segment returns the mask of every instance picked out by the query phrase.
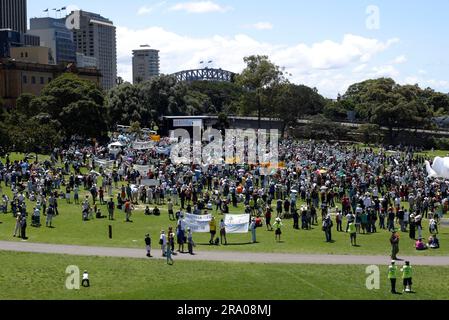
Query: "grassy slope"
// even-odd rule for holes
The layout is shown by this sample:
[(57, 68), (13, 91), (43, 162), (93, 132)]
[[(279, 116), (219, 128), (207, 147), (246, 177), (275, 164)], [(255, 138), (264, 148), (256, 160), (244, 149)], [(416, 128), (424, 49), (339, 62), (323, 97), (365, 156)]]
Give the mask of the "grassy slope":
[[(168, 266), (162, 261), (153, 261), (111, 258), (73, 257), (65, 256), (0, 252), (0, 260), (2, 264), (0, 271), (0, 300), (7, 299), (162, 299), (178, 300), (211, 299), (217, 300), (230, 299), (272, 300), (281, 299), (294, 300), (313, 299), (449, 299), (449, 267), (415, 267), (414, 281), (416, 294), (396, 296), (390, 295), (385, 266), (381, 266), (381, 290), (368, 291), (365, 286), (366, 276), (364, 266), (322, 266), (225, 263), (187, 262), (175, 262), (174, 266)], [(82, 273), (84, 269), (89, 270), (92, 288), (70, 291), (65, 288), (66, 270), (67, 265), (77, 265)]]

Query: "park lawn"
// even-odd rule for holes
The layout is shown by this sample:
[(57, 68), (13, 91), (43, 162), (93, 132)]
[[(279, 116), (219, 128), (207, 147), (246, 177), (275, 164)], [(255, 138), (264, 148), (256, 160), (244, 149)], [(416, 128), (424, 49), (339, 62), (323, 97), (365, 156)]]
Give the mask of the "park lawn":
[[(169, 221), (166, 206), (161, 207), (161, 217), (145, 216), (142, 207), (135, 211), (132, 218), (133, 223), (124, 223), (124, 213), (116, 210), (116, 220), (111, 222), (106, 219), (83, 222), (81, 218), (81, 205), (67, 204), (65, 200), (58, 200), (58, 207), (61, 215), (53, 219), (54, 229), (31, 227), (31, 218), (28, 219), (27, 235), (30, 242), (76, 245), (141, 248), (143, 244), (144, 235), (150, 233), (156, 244), (161, 230), (168, 230), (169, 225), (176, 230), (176, 222)], [(307, 253), (326, 254), (361, 255), (390, 255), (389, 239), (390, 235), (386, 230), (375, 234), (357, 236), (360, 247), (351, 247), (348, 233), (337, 233), (335, 227), (332, 232), (335, 243), (325, 243), (325, 236), (320, 227), (316, 225), (312, 231), (293, 230), (293, 220), (284, 220), (282, 242), (278, 244), (275, 240), (274, 232), (268, 232), (265, 227), (257, 230), (257, 244), (250, 244), (250, 234), (228, 235), (229, 245), (217, 247), (208, 245), (210, 234), (194, 234), (194, 240), (198, 245), (197, 250), (215, 250), (249, 252)], [(429, 255), (434, 256), (449, 255), (449, 227), (441, 227), (439, 236), (442, 248), (435, 251), (416, 252), (413, 241), (408, 238), (408, 234), (401, 235), (400, 255)], [(0, 240), (7, 241), (21, 241), (12, 237), (15, 224), (12, 213), (0, 214)], [(231, 213), (239, 214), (243, 213), (243, 206), (239, 204), (239, 208), (230, 207)], [(429, 235), (427, 222), (424, 222), (424, 229), (423, 236), (427, 239)], [(113, 239), (108, 239), (108, 225), (113, 226)], [(27, 200), (27, 211), (30, 216), (34, 205)], [(11, 198), (11, 191), (2, 183), (3, 191)], [(80, 200), (90, 192), (80, 189)], [(101, 206), (103, 215), (107, 215), (106, 206)], [(41, 214), (41, 222), (45, 227), (45, 217)], [(217, 222), (223, 217), (216, 214)], [(119, 190), (114, 190), (114, 200)], [(19, 153), (14, 156), (20, 159)], [(403, 204), (407, 208), (408, 204)]]
[[(366, 266), (290, 265), (206, 262), (176, 261), (173, 266), (169, 266), (162, 260), (128, 259), (21, 253), (0, 252), (0, 259), (2, 263), (0, 270), (0, 300), (32, 299), (49, 300), (200, 300), (208, 299), (215, 300), (317, 300), (388, 300), (449, 299), (449, 267), (414, 267), (414, 288), (415, 294), (391, 295), (387, 273), (387, 266), (380, 266), (380, 290), (370, 290), (366, 288)], [(67, 290), (65, 285), (68, 274), (64, 273), (69, 265), (78, 266), (81, 273), (88, 270), (92, 287), (79, 290)], [(399, 283), (398, 290), (403, 287)]]
[[(65, 200), (60, 200), (59, 205), (60, 215), (54, 218), (53, 223), (54, 229), (45, 228), (45, 217), (41, 215), (41, 222), (44, 226), (40, 228), (31, 227), (31, 218), (28, 219), (27, 235), (30, 242), (78, 245), (139, 248), (143, 247), (145, 234), (150, 233), (155, 244), (158, 240), (161, 229), (167, 230), (169, 226), (176, 227), (176, 222), (169, 221), (167, 210), (164, 205), (161, 217), (145, 216), (142, 211), (135, 211), (132, 217), (133, 223), (124, 223), (124, 212), (116, 211), (116, 220), (111, 222), (106, 219), (95, 219), (84, 223), (81, 218), (81, 207), (73, 204), (66, 204)], [(356, 255), (389, 255), (390, 251), (389, 239), (390, 234), (386, 231), (368, 235), (358, 235), (358, 241), (359, 247), (350, 247), (349, 234), (333, 231), (333, 237), (336, 243), (326, 243), (324, 234), (317, 225), (312, 231), (294, 230), (292, 220), (284, 220), (282, 243), (277, 243), (273, 232), (268, 232), (264, 227), (257, 230), (257, 244), (250, 244), (250, 234), (228, 234), (229, 245), (217, 247), (208, 245), (210, 234), (194, 234), (194, 240), (198, 244), (197, 251), (211, 250), (261, 252), (333, 254)], [(413, 247), (414, 242), (408, 238), (408, 234), (401, 234), (400, 255), (449, 255), (449, 227), (441, 227), (439, 236), (442, 248), (435, 251), (416, 252)], [(7, 241), (21, 241), (12, 237), (15, 224), (12, 213), (0, 214), (0, 240)], [(113, 226), (113, 239), (108, 239), (108, 225)], [(423, 234), (426, 238), (429, 234), (426, 227)], [(106, 207), (102, 206), (102, 213), (106, 214)], [(241, 214), (241, 207), (233, 212)], [(31, 212), (32, 206), (28, 203), (28, 212)], [(222, 217), (217, 215), (218, 220)]]

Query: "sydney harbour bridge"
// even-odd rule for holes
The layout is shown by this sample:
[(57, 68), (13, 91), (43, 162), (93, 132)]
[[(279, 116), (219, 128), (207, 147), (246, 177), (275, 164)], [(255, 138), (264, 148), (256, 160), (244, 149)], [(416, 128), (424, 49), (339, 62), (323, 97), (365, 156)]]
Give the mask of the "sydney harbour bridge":
[(177, 80), (182, 82), (205, 81), (209, 81), (230, 82), (234, 82), (236, 74), (232, 72), (220, 69), (208, 68), (201, 69), (197, 69), (181, 71), (173, 74)]

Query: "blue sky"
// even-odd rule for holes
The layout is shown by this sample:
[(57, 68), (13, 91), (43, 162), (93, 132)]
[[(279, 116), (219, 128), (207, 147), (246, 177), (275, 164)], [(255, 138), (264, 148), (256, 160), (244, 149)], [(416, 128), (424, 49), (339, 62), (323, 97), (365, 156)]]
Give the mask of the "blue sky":
[(244, 67), (243, 57), (250, 54), (267, 54), (277, 64), (285, 68), (291, 75), (291, 81), (317, 87), (324, 96), (333, 98), (339, 93), (343, 93), (351, 83), (375, 77), (390, 76), (400, 83), (419, 84), (424, 87), (429, 86), (439, 91), (449, 92), (449, 44), (447, 14), (449, 10), (449, 1), (443, 0), (424, 1), (386, 0), (318, 0), (310, 1), (294, 0), (260, 1), (252, 0), (140, 0), (116, 1), (94, 0), (69, 0), (73, 2), (54, 0), (29, 1), (28, 17), (45, 16), (42, 10), (68, 6), (98, 13), (112, 20), (117, 27), (118, 65), (119, 75), (128, 80), (132, 78), (131, 51), (141, 44), (148, 44), (161, 51), (161, 72), (170, 73), (189, 68), (197, 68), (200, 60), (214, 60), (213, 66), (238, 72)]

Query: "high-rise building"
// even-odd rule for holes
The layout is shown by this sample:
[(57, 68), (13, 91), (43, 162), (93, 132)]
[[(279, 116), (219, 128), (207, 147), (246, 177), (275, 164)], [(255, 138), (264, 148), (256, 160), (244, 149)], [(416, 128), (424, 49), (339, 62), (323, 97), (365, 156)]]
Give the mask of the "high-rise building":
[(73, 30), (74, 42), (78, 52), (91, 57), (96, 57), (98, 68), (102, 75), (101, 85), (103, 89), (107, 90), (112, 88), (116, 85), (117, 77), (117, 64), (116, 41), (116, 29), (112, 22), (98, 14), (82, 11), (73, 11), (67, 18), (67, 26)]
[(144, 48), (148, 46), (141, 46), (142, 49), (133, 50), (133, 83), (136, 84), (150, 79), (153, 77), (159, 76), (160, 68), (159, 51), (154, 49)]
[(50, 48), (56, 64), (76, 62), (76, 47), (73, 40), (73, 32), (67, 28), (65, 19), (58, 19), (46, 17), (47, 18), (34, 18), (30, 19), (30, 30), (28, 30), (28, 34), (38, 36), (40, 37), (40, 46), (46, 47)]
[(26, 33), (27, 27), (27, 0), (0, 0), (0, 29), (10, 29), (22, 33)]

